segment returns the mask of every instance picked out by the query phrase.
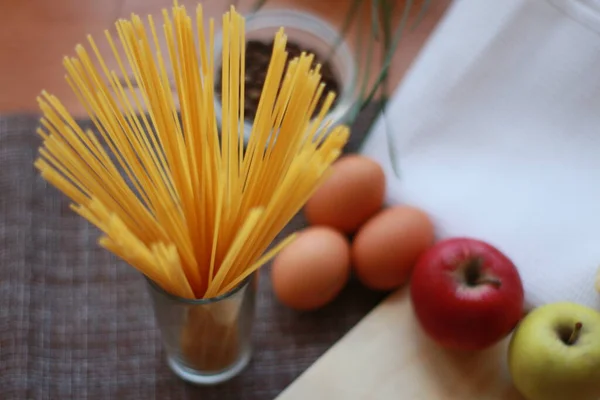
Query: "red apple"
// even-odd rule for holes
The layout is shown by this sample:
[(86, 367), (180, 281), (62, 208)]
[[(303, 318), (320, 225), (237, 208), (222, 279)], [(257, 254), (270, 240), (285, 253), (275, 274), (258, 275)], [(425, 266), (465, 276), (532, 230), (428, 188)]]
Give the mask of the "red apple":
[(452, 238), (438, 242), (420, 256), (414, 268), (411, 280), (410, 293), (415, 315), (426, 333), (435, 341), (444, 347), (463, 350), (478, 350), (493, 345), (511, 332), (523, 316), (524, 290), (520, 276), (513, 262), (495, 247), (482, 241), (470, 238)]

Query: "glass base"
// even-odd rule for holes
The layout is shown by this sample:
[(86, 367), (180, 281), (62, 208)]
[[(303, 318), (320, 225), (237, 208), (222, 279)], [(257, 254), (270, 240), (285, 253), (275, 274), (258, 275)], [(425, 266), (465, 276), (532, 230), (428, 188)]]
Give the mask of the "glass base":
[(241, 355), (237, 362), (226, 369), (215, 373), (204, 373), (201, 371), (189, 368), (184, 365), (176, 359), (171, 357), (168, 358), (168, 364), (170, 368), (178, 377), (187, 382), (198, 385), (216, 385), (229, 380), (236, 376), (244, 370), (249, 363), (251, 358), (251, 351), (248, 350)]

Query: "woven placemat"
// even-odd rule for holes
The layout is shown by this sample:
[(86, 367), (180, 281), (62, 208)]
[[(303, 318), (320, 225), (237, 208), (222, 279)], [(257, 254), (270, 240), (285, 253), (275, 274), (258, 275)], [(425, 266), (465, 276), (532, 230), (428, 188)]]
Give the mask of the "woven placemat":
[[(383, 298), (384, 294), (369, 292), (353, 280), (336, 301), (318, 312), (300, 314), (281, 306), (272, 295), (268, 266), (261, 271), (254, 339), (255, 352), (251, 364), (242, 374), (226, 384), (214, 387), (197, 387), (184, 383), (168, 369), (142, 276), (96, 244), (98, 233), (96, 229), (69, 210), (69, 200), (39, 177), (33, 166), (40, 140), (35, 133), (38, 123), (38, 116), (0, 116), (0, 399), (204, 399), (273, 399)], [(352, 138), (345, 151), (356, 152), (375, 114), (375, 107), (365, 109), (353, 129)], [(300, 213), (286, 228), (287, 232), (302, 228), (305, 223)]]

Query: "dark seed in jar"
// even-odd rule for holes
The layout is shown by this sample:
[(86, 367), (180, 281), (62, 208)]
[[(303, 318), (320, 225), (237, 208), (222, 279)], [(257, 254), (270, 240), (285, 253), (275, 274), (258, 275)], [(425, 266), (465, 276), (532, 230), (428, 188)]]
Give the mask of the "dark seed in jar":
[[(273, 47), (273, 42), (268, 43), (256, 40), (248, 40), (246, 46), (245, 93), (245, 102), (244, 111), (246, 120), (252, 121), (256, 114), (261, 93), (266, 77), (267, 72), (269, 65)], [(321, 81), (325, 86), (323, 93), (317, 104), (313, 116), (319, 112), (323, 104), (327, 94), (331, 91), (336, 92), (336, 98), (333, 103), (332, 108), (338, 100), (340, 93), (340, 84), (329, 61), (325, 61), (319, 57), (314, 50), (307, 48), (302, 48), (297, 44), (288, 40), (286, 49), (288, 52), (288, 60), (299, 57), (303, 51), (314, 54), (313, 67), (317, 64), (321, 64), (320, 75), (321, 73)], [(215, 95), (221, 98), (221, 70), (220, 67), (215, 77)]]

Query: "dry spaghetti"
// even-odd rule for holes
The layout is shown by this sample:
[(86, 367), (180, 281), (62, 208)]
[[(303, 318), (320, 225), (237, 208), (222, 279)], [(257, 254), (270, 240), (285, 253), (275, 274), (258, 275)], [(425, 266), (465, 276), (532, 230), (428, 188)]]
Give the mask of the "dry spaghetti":
[[(72, 200), (74, 211), (104, 232), (99, 243), (171, 293), (184, 298), (209, 298), (228, 292), (264, 264), (293, 239), (293, 234), (270, 248), (278, 233), (299, 210), (322, 181), (348, 139), (348, 128), (344, 126), (331, 127), (324, 119), (334, 99), (334, 93), (328, 93), (318, 116), (310, 119), (323, 92), (319, 67), (311, 68), (313, 56), (308, 53), (289, 61), (285, 50), (286, 38), (283, 28), (276, 33), (271, 61), (247, 147), (243, 139), (245, 62), (245, 36), (244, 19), (233, 7), (223, 15), (222, 92), (222, 121), (219, 133), (214, 106), (214, 23), (210, 19), (207, 36), (202, 7), (197, 6), (195, 20), (176, 2), (171, 11), (163, 10), (162, 33), (166, 46), (159, 43), (159, 30), (151, 15), (146, 23), (137, 15), (116, 23), (119, 41), (113, 40), (107, 31), (106, 38), (118, 65), (118, 71), (110, 70), (92, 37), (88, 37), (89, 49), (81, 45), (76, 46), (76, 56), (64, 59), (68, 83), (88, 112), (97, 132), (83, 130), (57, 98), (43, 91), (38, 100), (43, 115), (39, 132), (44, 141), (36, 165), (43, 177)], [(173, 71), (170, 81), (167, 66)]]

